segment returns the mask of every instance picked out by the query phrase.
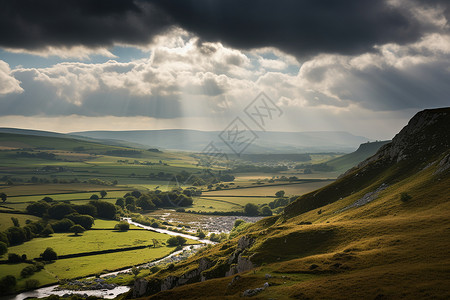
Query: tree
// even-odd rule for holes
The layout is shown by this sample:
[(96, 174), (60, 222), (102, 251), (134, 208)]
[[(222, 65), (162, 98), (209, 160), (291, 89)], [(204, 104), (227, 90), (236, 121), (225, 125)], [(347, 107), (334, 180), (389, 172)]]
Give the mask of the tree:
[(277, 198), (281, 198), (284, 197), (285, 193), (285, 191), (283, 190), (281, 190), (277, 192), (276, 191), (275, 195)]
[(244, 208), (244, 213), (249, 216), (257, 216), (258, 214), (258, 206), (255, 204), (251, 203), (247, 203)]
[(8, 249), (7, 244), (3, 242), (0, 241), (0, 256), (1, 256), (7, 253)]
[(88, 215), (83, 215), (74, 213), (74, 214), (67, 215), (66, 218), (70, 219), (72, 221), (76, 224), (78, 224), (82, 226), (85, 230), (87, 230), (91, 229), (91, 228), (94, 223), (94, 219), (92, 216)]
[(17, 263), (21, 263), (22, 261), (21, 257), (18, 254), (14, 253), (9, 253), (8, 256), (8, 263), (12, 263), (13, 264)]
[(11, 217), (11, 221), (12, 221), (14, 226), (16, 227), (20, 227), (19, 220), (17, 218), (13, 217)]
[(12, 275), (8, 275), (3, 277), (0, 279), (0, 291), (2, 292), (6, 292), (11, 290), (16, 286), (17, 282), (16, 278)]
[(171, 236), (167, 241), (168, 246), (174, 247), (179, 245), (183, 245), (185, 244), (187, 240), (183, 237), (179, 236)]
[(70, 228), (70, 231), (74, 233), (76, 237), (77, 236), (79, 235), (79, 234), (84, 232), (85, 230), (86, 229), (82, 226), (78, 224), (74, 225)]
[(41, 255), (43, 260), (46, 261), (52, 261), (57, 259), (57, 253), (50, 247), (49, 247), (45, 249), (45, 250)]
[(49, 207), (48, 212), (50, 218), (59, 220), (64, 218), (65, 216), (75, 212), (75, 211), (70, 204), (64, 203), (58, 203), (54, 205)]
[(47, 196), (42, 199), (42, 200), (48, 203), (54, 202), (53, 198)]
[(66, 218), (63, 219), (52, 224), (51, 225), (54, 231), (55, 232), (60, 233), (64, 232), (68, 232), (70, 228), (71, 227), (76, 224), (74, 222)]
[(113, 204), (105, 201), (99, 200), (97, 201), (90, 201), (89, 203), (97, 208), (98, 216), (98, 217), (106, 219), (114, 220), (116, 216), (117, 211), (116, 210), (116, 206)]
[(102, 199), (107, 195), (107, 192), (105, 190), (101, 190), (103, 191), (100, 191), (100, 195)]
[(116, 203), (115, 201), (115, 205), (119, 206), (123, 208), (125, 207), (125, 200), (122, 198), (117, 198)]
[(4, 193), (0, 193), (0, 197), (3, 203), (5, 203), (7, 199), (7, 195)]
[(47, 237), (54, 233), (54, 231), (50, 224), (48, 224), (41, 233), (42, 236)]
[(140, 273), (140, 269), (134, 266), (133, 266), (131, 270), (131, 271), (133, 274), (135, 278), (136, 278), (139, 273)]
[(73, 209), (81, 215), (88, 215), (92, 217), (96, 217), (97, 215), (97, 210), (95, 206), (88, 204), (82, 204), (80, 205), (73, 205)]
[(90, 196), (90, 199), (93, 200), (99, 200), (99, 196), (95, 194), (94, 194)]
[(137, 206), (141, 207), (144, 210), (154, 210), (156, 207), (151, 198), (149, 195), (142, 195), (136, 202)]
[(15, 227), (10, 227), (6, 230), (5, 234), (6, 232), (9, 242), (9, 243), (11, 246), (21, 244), (27, 240), (27, 237), (26, 232), (23, 228), (17, 227), (13, 226)]
[(44, 202), (34, 202), (26, 207), (27, 212), (30, 214), (41, 217), (45, 214), (47, 214), (50, 207), (50, 206), (48, 203)]

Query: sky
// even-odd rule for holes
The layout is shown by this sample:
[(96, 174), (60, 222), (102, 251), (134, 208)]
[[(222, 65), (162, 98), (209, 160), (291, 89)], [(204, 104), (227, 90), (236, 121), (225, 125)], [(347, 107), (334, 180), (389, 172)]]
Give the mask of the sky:
[(204, 130), (223, 130), (236, 116), (245, 121), (245, 108), (263, 91), (282, 114), (264, 129), (270, 131), (345, 131), (372, 139), (391, 139), (414, 114), (423, 109), (450, 106), (450, 2), (446, 0), (349, 0), (345, 1), (323, 0), (66, 0), (0, 0), (0, 127), (12, 127), (64, 132), (92, 130), (142, 130), (180, 128)]

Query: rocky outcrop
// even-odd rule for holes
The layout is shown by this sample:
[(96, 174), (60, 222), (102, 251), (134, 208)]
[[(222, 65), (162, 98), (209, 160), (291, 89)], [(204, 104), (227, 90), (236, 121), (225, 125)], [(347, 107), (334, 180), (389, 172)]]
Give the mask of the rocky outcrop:
[(414, 116), (408, 123), (392, 140), (392, 142), (381, 147), (376, 154), (360, 163), (355, 167), (349, 170), (340, 177), (343, 177), (376, 161), (389, 163), (398, 162), (412, 158), (420, 159), (425, 157), (429, 157), (435, 153), (441, 153), (450, 148), (450, 108), (444, 108), (442, 109), (434, 109), (421, 111)]
[(219, 277), (233, 275), (254, 268), (254, 264), (251, 261), (251, 256), (246, 255), (247, 250), (254, 244), (255, 239), (249, 236), (244, 236), (239, 239), (235, 250), (228, 258), (214, 262), (206, 258), (201, 258), (198, 262), (198, 267), (190, 271), (184, 273), (180, 276), (175, 276), (171, 275), (161, 280), (155, 279), (149, 281), (145, 279), (140, 279), (136, 280), (133, 290), (133, 297), (135, 298), (175, 288), (182, 285), (206, 280)]

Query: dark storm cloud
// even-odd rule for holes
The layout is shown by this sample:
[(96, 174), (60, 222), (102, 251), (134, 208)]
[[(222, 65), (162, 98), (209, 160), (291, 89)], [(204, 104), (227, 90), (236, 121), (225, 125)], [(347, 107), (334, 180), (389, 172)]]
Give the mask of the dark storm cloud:
[(142, 1), (116, 0), (0, 0), (0, 46), (12, 48), (39, 49), (48, 46), (74, 46), (83, 45), (89, 47), (109, 46), (116, 42), (132, 44), (141, 44), (148, 43), (154, 35), (162, 32), (171, 25), (167, 16), (150, 4)]
[[(363, 0), (338, 1), (334, 0), (148, 0), (13, 0), (0, 0), (0, 46), (7, 47), (33, 49), (49, 46), (61, 46), (84, 45), (90, 47), (111, 45), (115, 42), (131, 44), (141, 44), (148, 43), (154, 35), (160, 33), (175, 24), (199, 35), (203, 41), (220, 41), (233, 47), (244, 49), (273, 46), (298, 56), (307, 56), (323, 52), (330, 53), (354, 54), (372, 50), (374, 45), (390, 42), (405, 43), (417, 40), (427, 30), (432, 30), (413, 17), (408, 8), (390, 6), (383, 1)], [(431, 6), (444, 5), (446, 1), (432, 0), (421, 4)]]

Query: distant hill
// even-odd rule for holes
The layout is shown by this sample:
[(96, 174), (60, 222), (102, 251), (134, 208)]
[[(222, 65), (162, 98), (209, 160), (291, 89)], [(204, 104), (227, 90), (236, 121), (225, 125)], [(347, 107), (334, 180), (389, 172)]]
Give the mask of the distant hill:
[(391, 141), (377, 141), (375, 142), (362, 143), (356, 151), (331, 160), (327, 162), (327, 165), (334, 167), (335, 171), (344, 172), (353, 167), (357, 165), (369, 157), (373, 155), (384, 145)]
[[(289, 153), (334, 152), (342, 152), (346, 153), (355, 151), (360, 144), (369, 141), (369, 139), (361, 136), (356, 136), (346, 132), (333, 132), (329, 131), (313, 132), (270, 132), (254, 131), (258, 137), (245, 151), (245, 153)], [(205, 131), (178, 129), (171, 129), (169, 130), (147, 130), (125, 131), (96, 131), (74, 132), (70, 134), (76, 136), (80, 136), (98, 139), (115, 140), (120, 140), (129, 142), (142, 144), (146, 147), (153, 147), (166, 149), (199, 152), (203, 150), (211, 141), (224, 152), (232, 152), (219, 137), (220, 131)]]
[(81, 136), (75, 136), (67, 134), (53, 132), (47, 131), (26, 129), (12, 128), (0, 128), (0, 133), (34, 136), (46, 137), (65, 138), (74, 139), (91, 142), (114, 146), (126, 147), (141, 148), (145, 150), (146, 146), (136, 143), (126, 142), (118, 140), (110, 139), (99, 139)]

